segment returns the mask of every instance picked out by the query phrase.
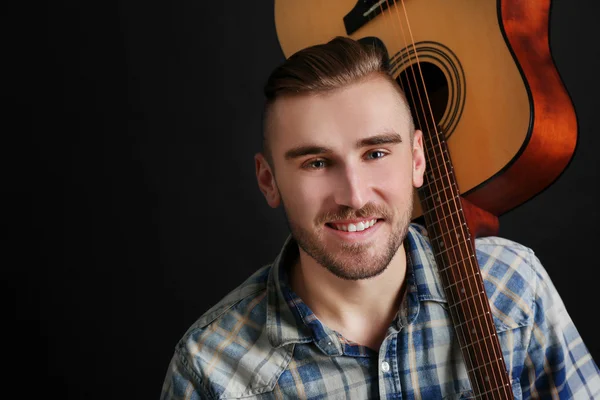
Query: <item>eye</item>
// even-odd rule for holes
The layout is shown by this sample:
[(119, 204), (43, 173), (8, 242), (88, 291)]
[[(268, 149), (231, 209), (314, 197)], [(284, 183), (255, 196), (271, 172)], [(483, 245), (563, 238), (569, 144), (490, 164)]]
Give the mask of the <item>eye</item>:
[(387, 154), (386, 152), (378, 150), (374, 150), (376, 151), (371, 151), (367, 153), (366, 158), (369, 159), (376, 159), (385, 157)]
[(327, 166), (326, 160), (322, 159), (317, 159), (304, 163), (302, 167), (302, 168), (307, 169), (321, 169)]

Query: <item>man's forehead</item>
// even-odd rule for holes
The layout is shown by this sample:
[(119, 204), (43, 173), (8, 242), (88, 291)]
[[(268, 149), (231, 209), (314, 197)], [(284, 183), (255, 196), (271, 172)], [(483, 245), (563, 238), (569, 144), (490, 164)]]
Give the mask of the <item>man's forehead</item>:
[(396, 132), (403, 136), (410, 133), (410, 114), (401, 97), (391, 85), (374, 85), (372, 90), (351, 90), (352, 87), (334, 92), (286, 96), (279, 99), (271, 106), (265, 127), (269, 133), (269, 140), (291, 142), (318, 141), (324, 144), (333, 140), (347, 139), (353, 142), (362, 138), (391, 131)]

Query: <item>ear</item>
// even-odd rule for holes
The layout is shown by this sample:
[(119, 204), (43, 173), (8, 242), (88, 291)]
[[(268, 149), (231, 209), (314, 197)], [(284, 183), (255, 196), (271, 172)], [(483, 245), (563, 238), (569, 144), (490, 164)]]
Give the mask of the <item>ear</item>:
[(413, 147), (412, 151), (413, 159), (413, 185), (416, 189), (423, 185), (423, 178), (426, 166), (423, 144), (423, 138), (422, 131), (416, 130), (413, 137)]
[(273, 208), (279, 207), (280, 201), (280, 194), (273, 174), (270, 166), (266, 159), (262, 153), (257, 153), (254, 158), (255, 160), (256, 175), (259, 188), (265, 197), (268, 204)]

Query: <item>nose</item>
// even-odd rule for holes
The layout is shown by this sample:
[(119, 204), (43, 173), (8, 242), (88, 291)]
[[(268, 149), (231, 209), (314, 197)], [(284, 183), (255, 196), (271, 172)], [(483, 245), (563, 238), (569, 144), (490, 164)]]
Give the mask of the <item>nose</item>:
[(362, 208), (368, 201), (368, 180), (360, 174), (358, 168), (348, 166), (344, 168), (340, 168), (340, 173), (335, 182), (334, 199), (336, 204), (350, 207), (357, 210)]

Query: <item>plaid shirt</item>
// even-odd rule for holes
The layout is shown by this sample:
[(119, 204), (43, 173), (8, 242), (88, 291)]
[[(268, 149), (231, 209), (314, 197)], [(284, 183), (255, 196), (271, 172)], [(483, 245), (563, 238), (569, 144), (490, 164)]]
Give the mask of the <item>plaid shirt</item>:
[[(378, 352), (349, 341), (322, 323), (289, 287), (286, 269), (298, 252), (296, 243), (289, 237), (274, 264), (263, 267), (203, 315), (187, 332), (177, 345), (164, 382), (161, 399), (374, 399), (461, 399), (473, 396), (431, 248), (423, 228), (412, 223), (405, 244), (407, 255), (407, 291), (399, 311)], [(477, 255), (515, 398), (600, 399), (600, 377), (598, 368), (581, 339), (549, 277), (532, 251), (522, 245), (496, 237), (476, 239)]]

